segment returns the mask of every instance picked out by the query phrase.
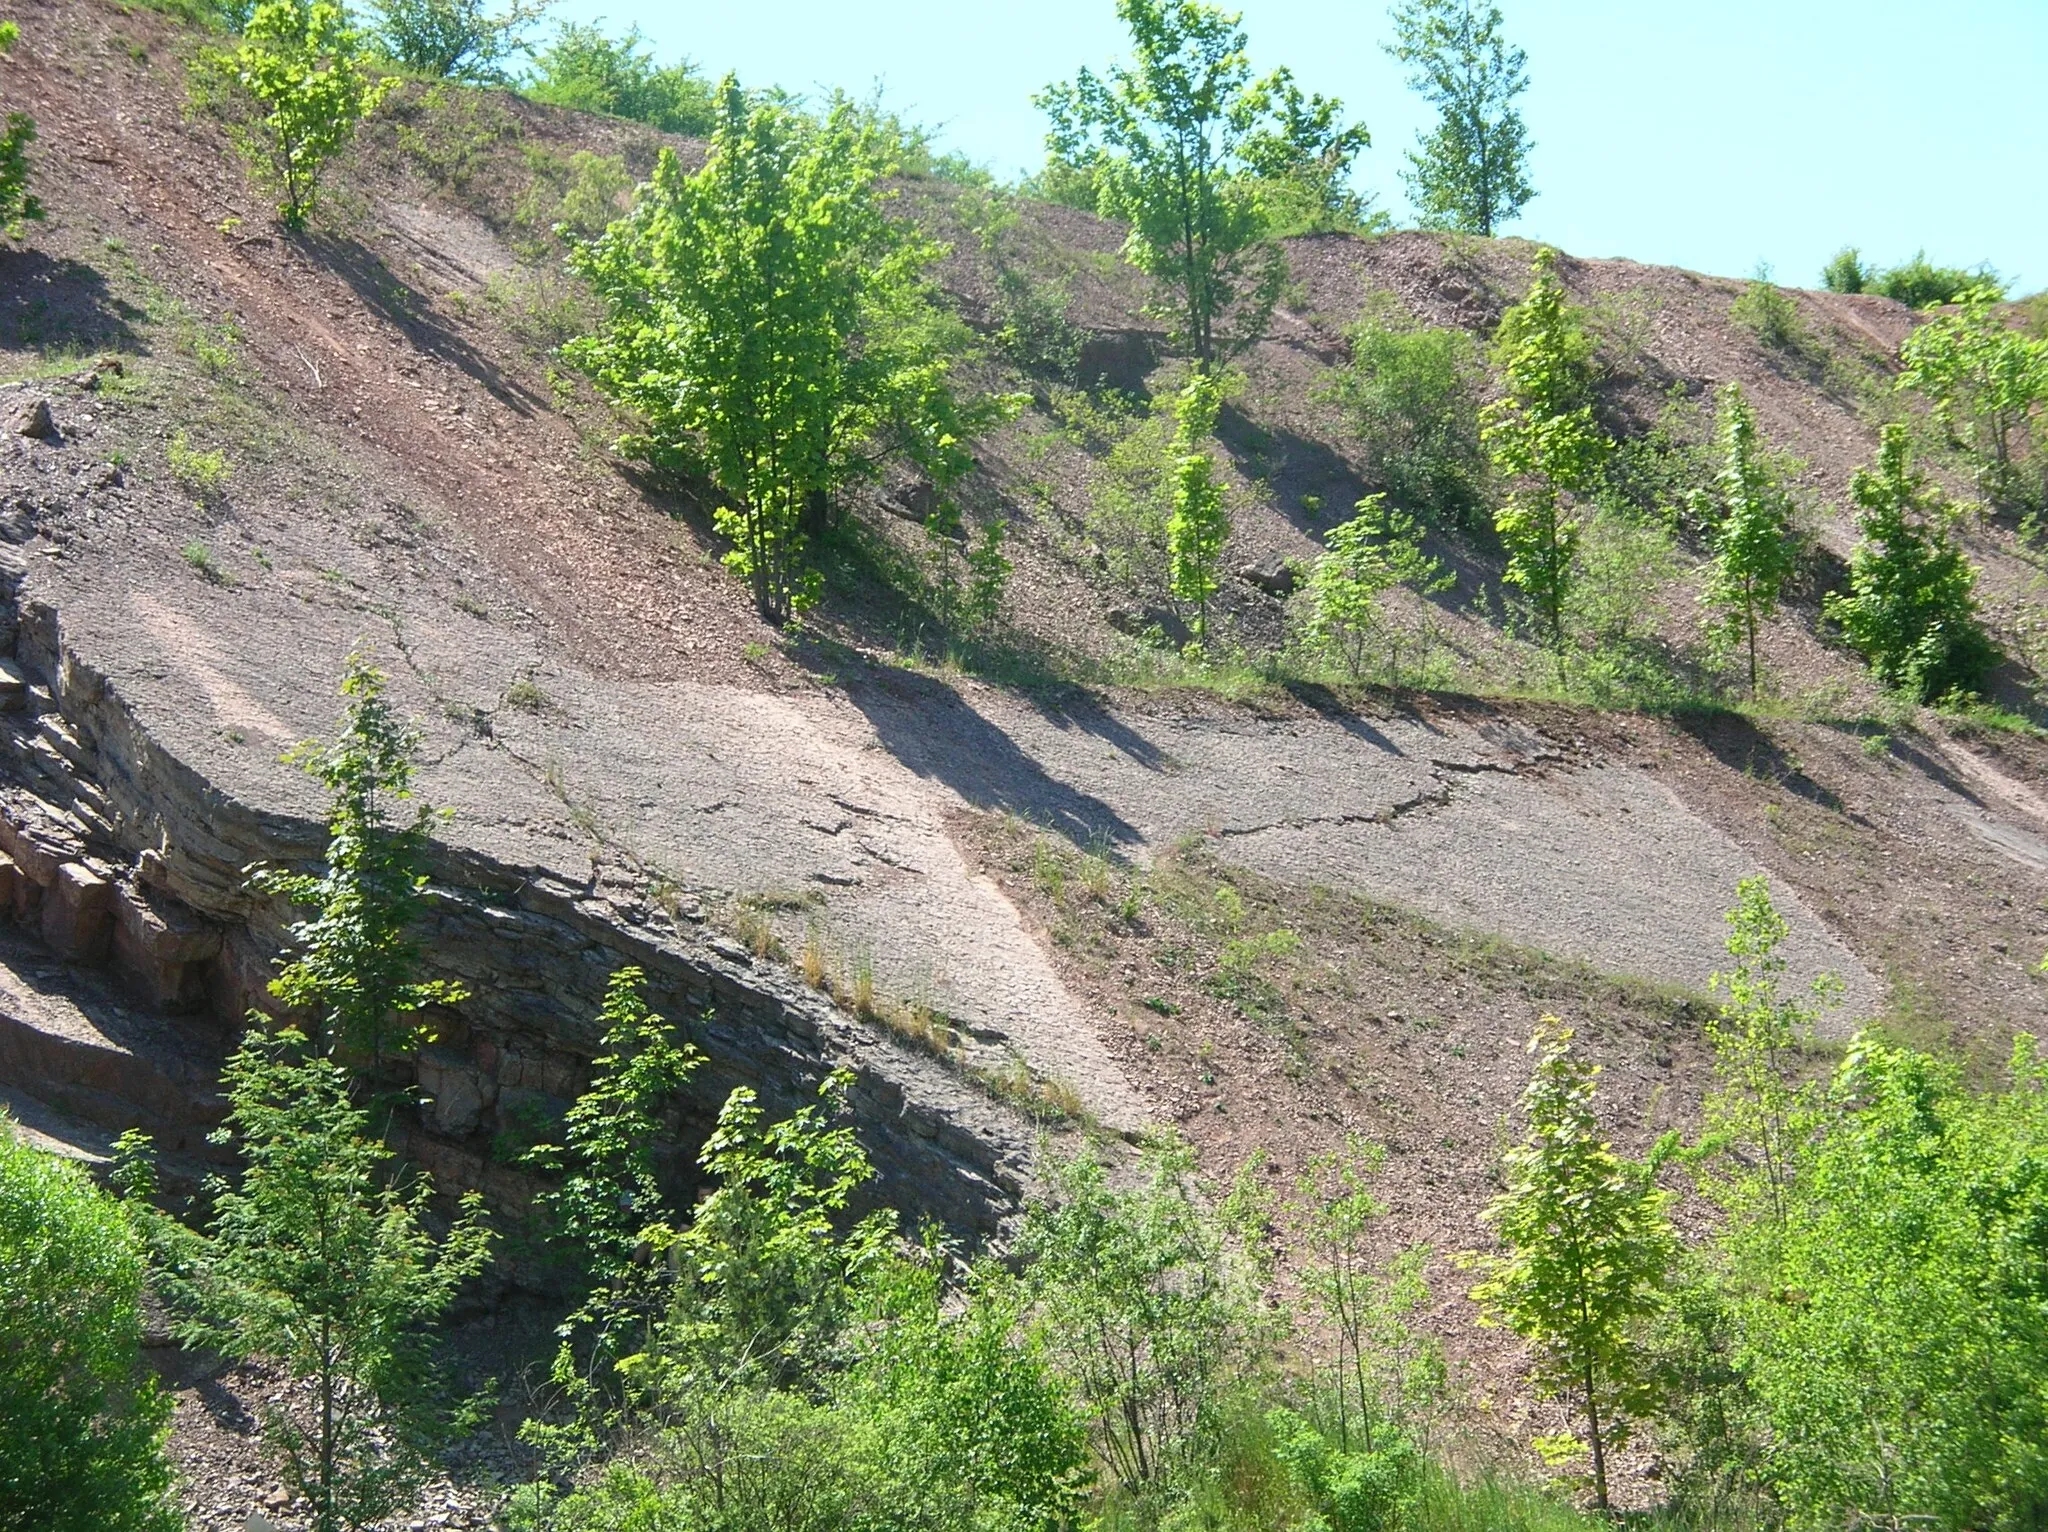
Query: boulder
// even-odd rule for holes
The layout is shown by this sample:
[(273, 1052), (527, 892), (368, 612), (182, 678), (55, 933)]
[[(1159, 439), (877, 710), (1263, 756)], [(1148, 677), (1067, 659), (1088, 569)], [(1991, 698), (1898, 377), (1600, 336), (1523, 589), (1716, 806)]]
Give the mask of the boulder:
[(1300, 583), (1300, 570), (1297, 562), (1278, 554), (1273, 554), (1239, 567), (1235, 572), (1239, 579), (1275, 597), (1284, 598), (1293, 593)]
[(30, 397), (15, 408), (11, 424), (16, 434), (32, 439), (55, 441), (59, 435), (47, 398), (39, 395)]
[(1106, 615), (1111, 626), (1132, 637), (1143, 639), (1159, 638), (1177, 648), (1186, 644), (1192, 635), (1185, 622), (1170, 609), (1161, 607), (1118, 606), (1110, 609)]

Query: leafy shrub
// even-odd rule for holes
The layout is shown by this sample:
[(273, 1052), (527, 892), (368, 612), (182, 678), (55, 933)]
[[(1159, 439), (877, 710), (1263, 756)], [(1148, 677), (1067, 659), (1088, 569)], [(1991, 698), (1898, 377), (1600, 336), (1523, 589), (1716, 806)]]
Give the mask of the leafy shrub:
[[(43, 218), (42, 205), (27, 190), (28, 168), (26, 158), (27, 147), (36, 137), (35, 121), (25, 113), (10, 111), (0, 123), (0, 235), (19, 239), (24, 223)], [(0, 58), (11, 52), (19, 37), (19, 27), (14, 21), (0, 22)]]
[(531, 99), (556, 106), (626, 118), (666, 132), (708, 137), (718, 121), (715, 91), (687, 60), (657, 68), (636, 27), (614, 40), (593, 24), (567, 23), (538, 55), (520, 89)]
[(1321, 396), (1340, 407), (1363, 445), (1373, 469), (1395, 504), (1438, 525), (1486, 526), (1486, 460), (1480, 444), (1478, 396), (1483, 375), (1475, 342), (1462, 331), (1399, 324), (1381, 312), (1370, 312), (1350, 332), (1351, 360), (1328, 377)]
[(2006, 285), (1988, 266), (1972, 269), (1933, 266), (1921, 251), (1904, 264), (1870, 275), (1868, 289), (1917, 309), (1957, 302), (1972, 288), (1987, 287), (1998, 297), (2004, 297)]
[(1869, 290), (1876, 273), (1863, 263), (1858, 250), (1853, 247), (1843, 247), (1822, 270), (1822, 285), (1828, 291), (1847, 294), (1860, 294)]
[(203, 49), (193, 61), (191, 74), (195, 103), (226, 112), (229, 137), (267, 185), (279, 194), (278, 216), (287, 229), (301, 229), (314, 210), (323, 166), (349, 144), (359, 123), (400, 83), (397, 78), (374, 79), (364, 59), (365, 34), (350, 25), (345, 9), (331, 0), (264, 0), (252, 13), (236, 49)]
[(635, 181), (621, 158), (580, 150), (565, 158), (551, 149), (529, 144), (523, 152), (533, 180), (516, 205), (514, 219), (519, 225), (543, 234), (559, 232), (571, 238), (586, 241), (594, 239), (626, 213)]
[(589, 280), (607, 314), (595, 332), (571, 341), (565, 351), (608, 398), (640, 415), (646, 429), (622, 443), (665, 471), (704, 470), (718, 488), (715, 525), (733, 543), (725, 564), (748, 580), (761, 614), (779, 623), (815, 601), (823, 580), (810, 555), (811, 538), (828, 527), (833, 494), (877, 470), (885, 452), (901, 453), (942, 492), (972, 465), (964, 443), (1002, 411), (1002, 401), (960, 402), (952, 390), (958, 328), (937, 312), (922, 277), (939, 247), (883, 212), (885, 164), (842, 112), (819, 124), (775, 102), (750, 99), (730, 75), (721, 85), (719, 121), (710, 157), (694, 174), (666, 149), (628, 217), (571, 255), (571, 267)]
[(162, 1453), (172, 1402), (142, 1370), (140, 1297), (144, 1270), (140, 1244), (120, 1205), (97, 1190), (78, 1166), (41, 1154), (17, 1138), (12, 1121), (0, 1113), (0, 1399), (0, 1525), (52, 1532), (171, 1532), (184, 1524), (170, 1497), (171, 1473)]
[(377, 39), (387, 56), (405, 69), (431, 78), (495, 84), (504, 82), (503, 60), (525, 49), (525, 32), (544, 14), (553, 0), (515, 0), (504, 13), (489, 14), (484, 0), (374, 0), (379, 19)]
[(1730, 307), (1731, 317), (1754, 335), (1763, 346), (1782, 352), (1797, 353), (1804, 349), (1809, 337), (1794, 300), (1772, 282), (1767, 267), (1762, 267)]
[(173, 476), (181, 486), (203, 501), (217, 500), (232, 476), (232, 466), (224, 449), (200, 449), (193, 446), (185, 432), (180, 429), (174, 432), (167, 445), (167, 459)]
[(2048, 486), (2028, 485), (2020, 469), (2030, 447), (2039, 456), (2040, 448), (2032, 439), (2035, 415), (2048, 400), (2048, 344), (2011, 327), (1997, 310), (1998, 294), (1991, 286), (1975, 286), (1960, 295), (1960, 312), (1938, 315), (1914, 330), (1901, 347), (1900, 387), (1921, 390), (1931, 402), (1936, 419), (1954, 443), (1965, 447), (1976, 459), (1980, 484), (1994, 501), (2025, 504), (2048, 492)]
[(1857, 472), (1851, 485), (1862, 539), (1851, 555), (1849, 594), (1830, 593), (1823, 607), (1887, 685), (1907, 687), (1923, 701), (1977, 689), (1997, 655), (1978, 619), (1974, 591), (1978, 572), (1953, 538), (1956, 510), (1913, 464), (1905, 425), (1886, 425), (1877, 465)]
[(1420, 527), (1411, 516), (1387, 507), (1381, 494), (1358, 502), (1356, 517), (1329, 530), (1323, 551), (1311, 564), (1302, 599), (1307, 611), (1304, 634), (1308, 641), (1342, 663), (1353, 681), (1363, 680), (1370, 654), (1384, 642), (1388, 650), (1388, 683), (1400, 685), (1398, 640), (1385, 621), (1384, 594), (1402, 584), (1426, 595), (1447, 588), (1454, 577), (1446, 575), (1440, 562), (1422, 552)]
[(1798, 1527), (1882, 1520), (1947, 1528), (2035, 1526), (2048, 1516), (2048, 1395), (2048, 1336), (2039, 1321), (2048, 1244), (2048, 1074), (2030, 1036), (2015, 1041), (2007, 1088), (1979, 1095), (1964, 1087), (1957, 1065), (1859, 1034), (1828, 1091), (1810, 1094), (1793, 1118), (1783, 1199), (1755, 1195), (1756, 1171), (1735, 1170), (1731, 1226), (1722, 1241), (1730, 1272), (1742, 1378), (1756, 1403), (1763, 1451), (1759, 1470)]

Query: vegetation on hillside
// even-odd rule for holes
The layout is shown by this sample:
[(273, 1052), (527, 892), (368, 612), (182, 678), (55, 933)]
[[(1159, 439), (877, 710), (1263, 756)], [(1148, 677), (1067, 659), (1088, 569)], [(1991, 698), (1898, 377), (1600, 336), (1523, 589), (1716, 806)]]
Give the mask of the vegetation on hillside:
[[(35, 122), (29, 114), (10, 110), (0, 122), (0, 237), (19, 238), (25, 223), (43, 218), (41, 203), (28, 190), (27, 148), (36, 137)], [(19, 39), (19, 28), (16, 22), (0, 20), (0, 59), (11, 53)]]
[(1500, 8), (1467, 0), (1404, 0), (1391, 11), (1395, 37), (1386, 52), (1410, 69), (1409, 85), (1439, 112), (1435, 128), (1419, 135), (1403, 176), (1424, 226), (1491, 237), (1536, 194), (1527, 177), (1530, 144), (1516, 100), (1528, 89), (1525, 53), (1507, 42)]

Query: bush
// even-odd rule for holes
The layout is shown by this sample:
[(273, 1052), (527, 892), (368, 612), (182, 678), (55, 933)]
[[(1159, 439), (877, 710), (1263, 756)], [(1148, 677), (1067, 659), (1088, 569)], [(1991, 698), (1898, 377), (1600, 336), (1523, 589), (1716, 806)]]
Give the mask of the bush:
[(1862, 539), (1850, 557), (1850, 593), (1828, 595), (1823, 607), (1887, 685), (1908, 687), (1924, 702), (1958, 691), (1974, 693), (1997, 656), (1978, 619), (1974, 591), (1978, 572), (1952, 538), (1956, 511), (1913, 465), (1905, 426), (1896, 423), (1885, 427), (1879, 462), (1874, 468), (1859, 470), (1851, 485)]
[(182, 1524), (169, 1498), (171, 1475), (161, 1451), (172, 1403), (140, 1370), (142, 1251), (121, 1206), (98, 1191), (76, 1166), (42, 1155), (16, 1139), (12, 1122), (0, 1114), (0, 1400), (0, 1525), (50, 1532), (168, 1532)]
[(1829, 1089), (1795, 1117), (1782, 1215), (1739, 1172), (1731, 1226), (1722, 1240), (1741, 1336), (1737, 1357), (1758, 1411), (1763, 1475), (1799, 1527), (1921, 1524), (1940, 1529), (2039, 1527), (2048, 1519), (2048, 1329), (2041, 1323), (2048, 1245), (2048, 1073), (2028, 1036), (2015, 1042), (2008, 1089), (1979, 1095), (1965, 1088), (1955, 1065), (1861, 1034)]
[(302, 229), (315, 207), (321, 173), (326, 163), (348, 146), (359, 124), (400, 82), (394, 78), (376, 79), (363, 58), (365, 36), (350, 24), (346, 10), (331, 0), (264, 0), (251, 13), (240, 45), (232, 50), (206, 48), (193, 60), (191, 75), (195, 105), (225, 111), (229, 136), (246, 161), (281, 199), (276, 212), (287, 229)]
[(488, 14), (483, 0), (377, 0), (380, 23), (376, 37), (387, 55), (403, 68), (430, 78), (495, 84), (504, 82), (503, 60), (525, 49), (525, 31), (545, 12), (552, 0), (518, 0), (498, 16)]
[(1823, 287), (1828, 291), (1847, 294), (1859, 294), (1868, 291), (1875, 273), (1862, 262), (1859, 251), (1853, 247), (1843, 247), (1823, 268), (1821, 279)]
[(1795, 302), (1771, 281), (1768, 267), (1761, 267), (1730, 308), (1731, 317), (1752, 333), (1761, 344), (1774, 350), (1796, 354), (1809, 339)]
[[(19, 238), (24, 223), (43, 218), (43, 210), (38, 200), (27, 192), (26, 147), (35, 140), (36, 133), (34, 120), (24, 113), (10, 111), (0, 123), (0, 236)], [(9, 54), (19, 37), (19, 26), (12, 21), (0, 22), (0, 58)]]
[(1989, 287), (1999, 298), (2004, 296), (2006, 285), (1988, 265), (1973, 270), (1955, 267), (1937, 267), (1928, 262), (1923, 251), (1901, 265), (1870, 275), (1868, 289), (1917, 309), (1956, 302), (1973, 287)]
[(521, 86), (523, 94), (541, 103), (635, 120), (664, 132), (709, 137), (717, 122), (715, 92), (687, 60), (657, 68), (636, 27), (617, 39), (608, 38), (596, 24), (565, 23), (551, 44), (538, 54), (532, 70)]
[(1351, 362), (1330, 374), (1321, 395), (1343, 411), (1394, 504), (1435, 524), (1480, 529), (1491, 525), (1485, 511), (1486, 460), (1480, 444), (1478, 394), (1483, 375), (1474, 341), (1462, 331), (1401, 325), (1382, 313), (1370, 313), (1351, 330)]

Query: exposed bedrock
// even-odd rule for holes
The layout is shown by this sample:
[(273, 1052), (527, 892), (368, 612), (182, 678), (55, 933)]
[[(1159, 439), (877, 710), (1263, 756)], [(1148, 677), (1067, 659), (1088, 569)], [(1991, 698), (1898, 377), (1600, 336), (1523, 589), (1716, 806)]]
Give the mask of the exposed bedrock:
[[(0, 1088), (33, 1136), (91, 1156), (125, 1125), (153, 1131), (174, 1169), (218, 1155), (203, 1136), (222, 1114), (214, 1079), (243, 1012), (263, 1002), (290, 911), (247, 892), (246, 868), (257, 862), (306, 864), (321, 853), (325, 829), (309, 817), (254, 808), (225, 792), (156, 740), (105, 673), (67, 647), (53, 607), (17, 599), (23, 564), (8, 552), (0, 579), (0, 758), (0, 911), (15, 927), (0, 943)], [(878, 1034), (692, 916), (659, 908), (637, 874), (597, 860), (582, 884), (545, 869), (514, 866), (467, 847), (436, 845), (421, 940), (432, 975), (462, 980), (472, 998), (438, 1020), (439, 1038), (416, 1060), (423, 1105), (405, 1130), (405, 1151), (448, 1187), (479, 1187), (503, 1206), (523, 1207), (536, 1183), (511, 1163), (517, 1149), (553, 1124), (583, 1085), (598, 1041), (594, 1021), (608, 976), (628, 962), (648, 972), (650, 997), (707, 1055), (676, 1124), (676, 1180), (688, 1183), (684, 1156), (733, 1085), (751, 1085), (772, 1111), (794, 1109), (835, 1066), (853, 1070), (850, 1108), (878, 1169), (877, 1198), (972, 1238), (993, 1234), (1017, 1204), (1032, 1142), (1018, 1116), (943, 1063)]]

